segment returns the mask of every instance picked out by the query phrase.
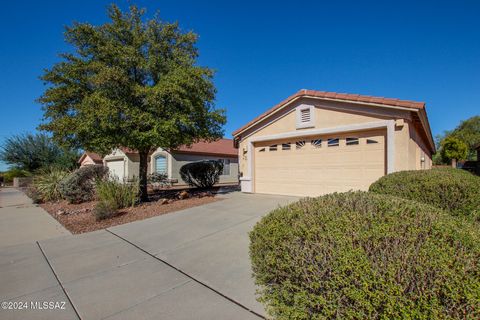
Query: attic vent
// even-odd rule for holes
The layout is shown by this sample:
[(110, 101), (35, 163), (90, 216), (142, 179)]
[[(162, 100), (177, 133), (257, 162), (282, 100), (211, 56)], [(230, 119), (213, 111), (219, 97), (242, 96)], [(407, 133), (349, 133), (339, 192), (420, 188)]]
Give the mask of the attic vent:
[(311, 117), (310, 108), (308, 108), (300, 110), (301, 115), (300, 113), (301, 122), (303, 123), (307, 123), (311, 121)]

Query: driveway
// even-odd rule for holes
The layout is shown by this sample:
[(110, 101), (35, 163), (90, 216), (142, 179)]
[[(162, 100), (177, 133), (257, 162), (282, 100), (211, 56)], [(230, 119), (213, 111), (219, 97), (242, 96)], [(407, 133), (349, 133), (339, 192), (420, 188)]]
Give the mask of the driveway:
[(177, 319), (259, 319), (265, 315), (263, 307), (256, 301), (248, 254), (248, 233), (261, 216), (278, 206), (295, 200), (297, 198), (251, 194), (232, 193), (222, 196), (222, 200), (202, 206), (77, 236), (65, 236), (0, 249), (0, 295), (3, 301), (65, 302), (65, 310), (0, 310), (1, 319)]

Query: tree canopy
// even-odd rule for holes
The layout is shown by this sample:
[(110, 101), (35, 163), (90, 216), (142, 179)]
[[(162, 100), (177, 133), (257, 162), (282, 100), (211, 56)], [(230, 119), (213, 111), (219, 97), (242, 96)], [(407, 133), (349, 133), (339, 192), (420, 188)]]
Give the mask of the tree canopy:
[(63, 145), (74, 146), (104, 154), (117, 147), (124, 146), (138, 151), (140, 155), (140, 170), (139, 174), (142, 200), (146, 200), (146, 182), (147, 156), (149, 152), (159, 147), (169, 150), (201, 140), (214, 140), (223, 137), (223, 126), (226, 121), (224, 110), (214, 108), (216, 90), (212, 82), (213, 70), (195, 64), (199, 53), (196, 47), (197, 35), (192, 32), (183, 32), (176, 23), (163, 22), (157, 14), (153, 19), (144, 21), (144, 10), (131, 5), (129, 12), (123, 12), (113, 4), (108, 10), (110, 22), (97, 26), (86, 23), (76, 23), (65, 30), (65, 40), (74, 47), (75, 52), (62, 54), (62, 61), (56, 64), (41, 77), (49, 86), (39, 100), (44, 109), (44, 122), (39, 128), (53, 132), (54, 139)]
[(470, 160), (476, 160), (480, 161), (480, 159), (476, 159), (476, 151), (475, 147), (480, 143), (480, 116), (474, 116), (470, 118), (461, 122), (455, 129), (450, 131), (446, 131), (442, 134), (436, 135), (435, 140), (438, 152), (434, 157), (434, 163), (439, 164), (446, 163), (453, 158), (444, 158), (444, 152), (442, 152), (442, 147), (443, 141), (450, 137), (454, 137), (464, 143), (467, 147), (467, 155), (465, 159)]
[(65, 169), (73, 169), (76, 165), (79, 155), (77, 151), (62, 148), (53, 142), (51, 138), (45, 134), (22, 134), (9, 137), (0, 149), (0, 159), (12, 167), (30, 172), (34, 172), (40, 169), (48, 168), (53, 166)]
[(468, 146), (462, 141), (455, 137), (451, 136), (444, 139), (441, 144), (441, 152), (442, 158), (450, 160), (464, 160), (467, 158), (468, 150)]
[(480, 116), (475, 116), (461, 122), (449, 135), (455, 137), (464, 142), (468, 147), (468, 159), (473, 160), (476, 155), (475, 146), (480, 143)]

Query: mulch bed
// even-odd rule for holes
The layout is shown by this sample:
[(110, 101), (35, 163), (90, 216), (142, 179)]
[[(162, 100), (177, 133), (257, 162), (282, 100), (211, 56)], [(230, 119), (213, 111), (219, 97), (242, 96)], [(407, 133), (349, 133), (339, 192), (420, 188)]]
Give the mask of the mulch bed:
[(162, 204), (162, 200), (153, 201), (130, 208), (121, 209), (115, 217), (99, 221), (96, 221), (93, 210), (97, 201), (88, 202), (80, 204), (70, 204), (65, 201), (44, 203), (39, 205), (44, 209), (58, 221), (67, 229), (74, 234), (89, 232), (139, 220), (141, 220), (160, 215), (193, 207), (221, 200), (212, 195), (204, 196), (199, 194), (193, 193), (190, 198), (173, 200), (173, 195), (162, 194), (170, 199), (170, 203)]

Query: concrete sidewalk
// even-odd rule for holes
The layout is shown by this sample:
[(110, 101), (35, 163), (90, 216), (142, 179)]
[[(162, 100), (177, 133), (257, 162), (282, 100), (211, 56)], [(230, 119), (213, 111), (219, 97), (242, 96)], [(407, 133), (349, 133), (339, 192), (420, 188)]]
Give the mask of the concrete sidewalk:
[(0, 247), (8, 246), (25, 243), (31, 243), (36, 241), (71, 234), (66, 229), (39, 206), (32, 204), (32, 201), (22, 192), (13, 188), (0, 188)]
[(11, 310), (0, 310), (1, 319), (203, 319), (261, 319), (265, 314), (263, 307), (255, 299), (255, 292), (248, 254), (248, 232), (262, 215), (279, 205), (295, 200), (295, 198), (234, 193), (223, 196), (223, 200), (205, 205), (112, 228), (76, 236), (67, 236), (40, 241), (37, 245), (21, 245), (0, 249), (0, 296), (3, 301), (45, 300), (65, 301), (66, 310), (29, 310), (29, 314)]

